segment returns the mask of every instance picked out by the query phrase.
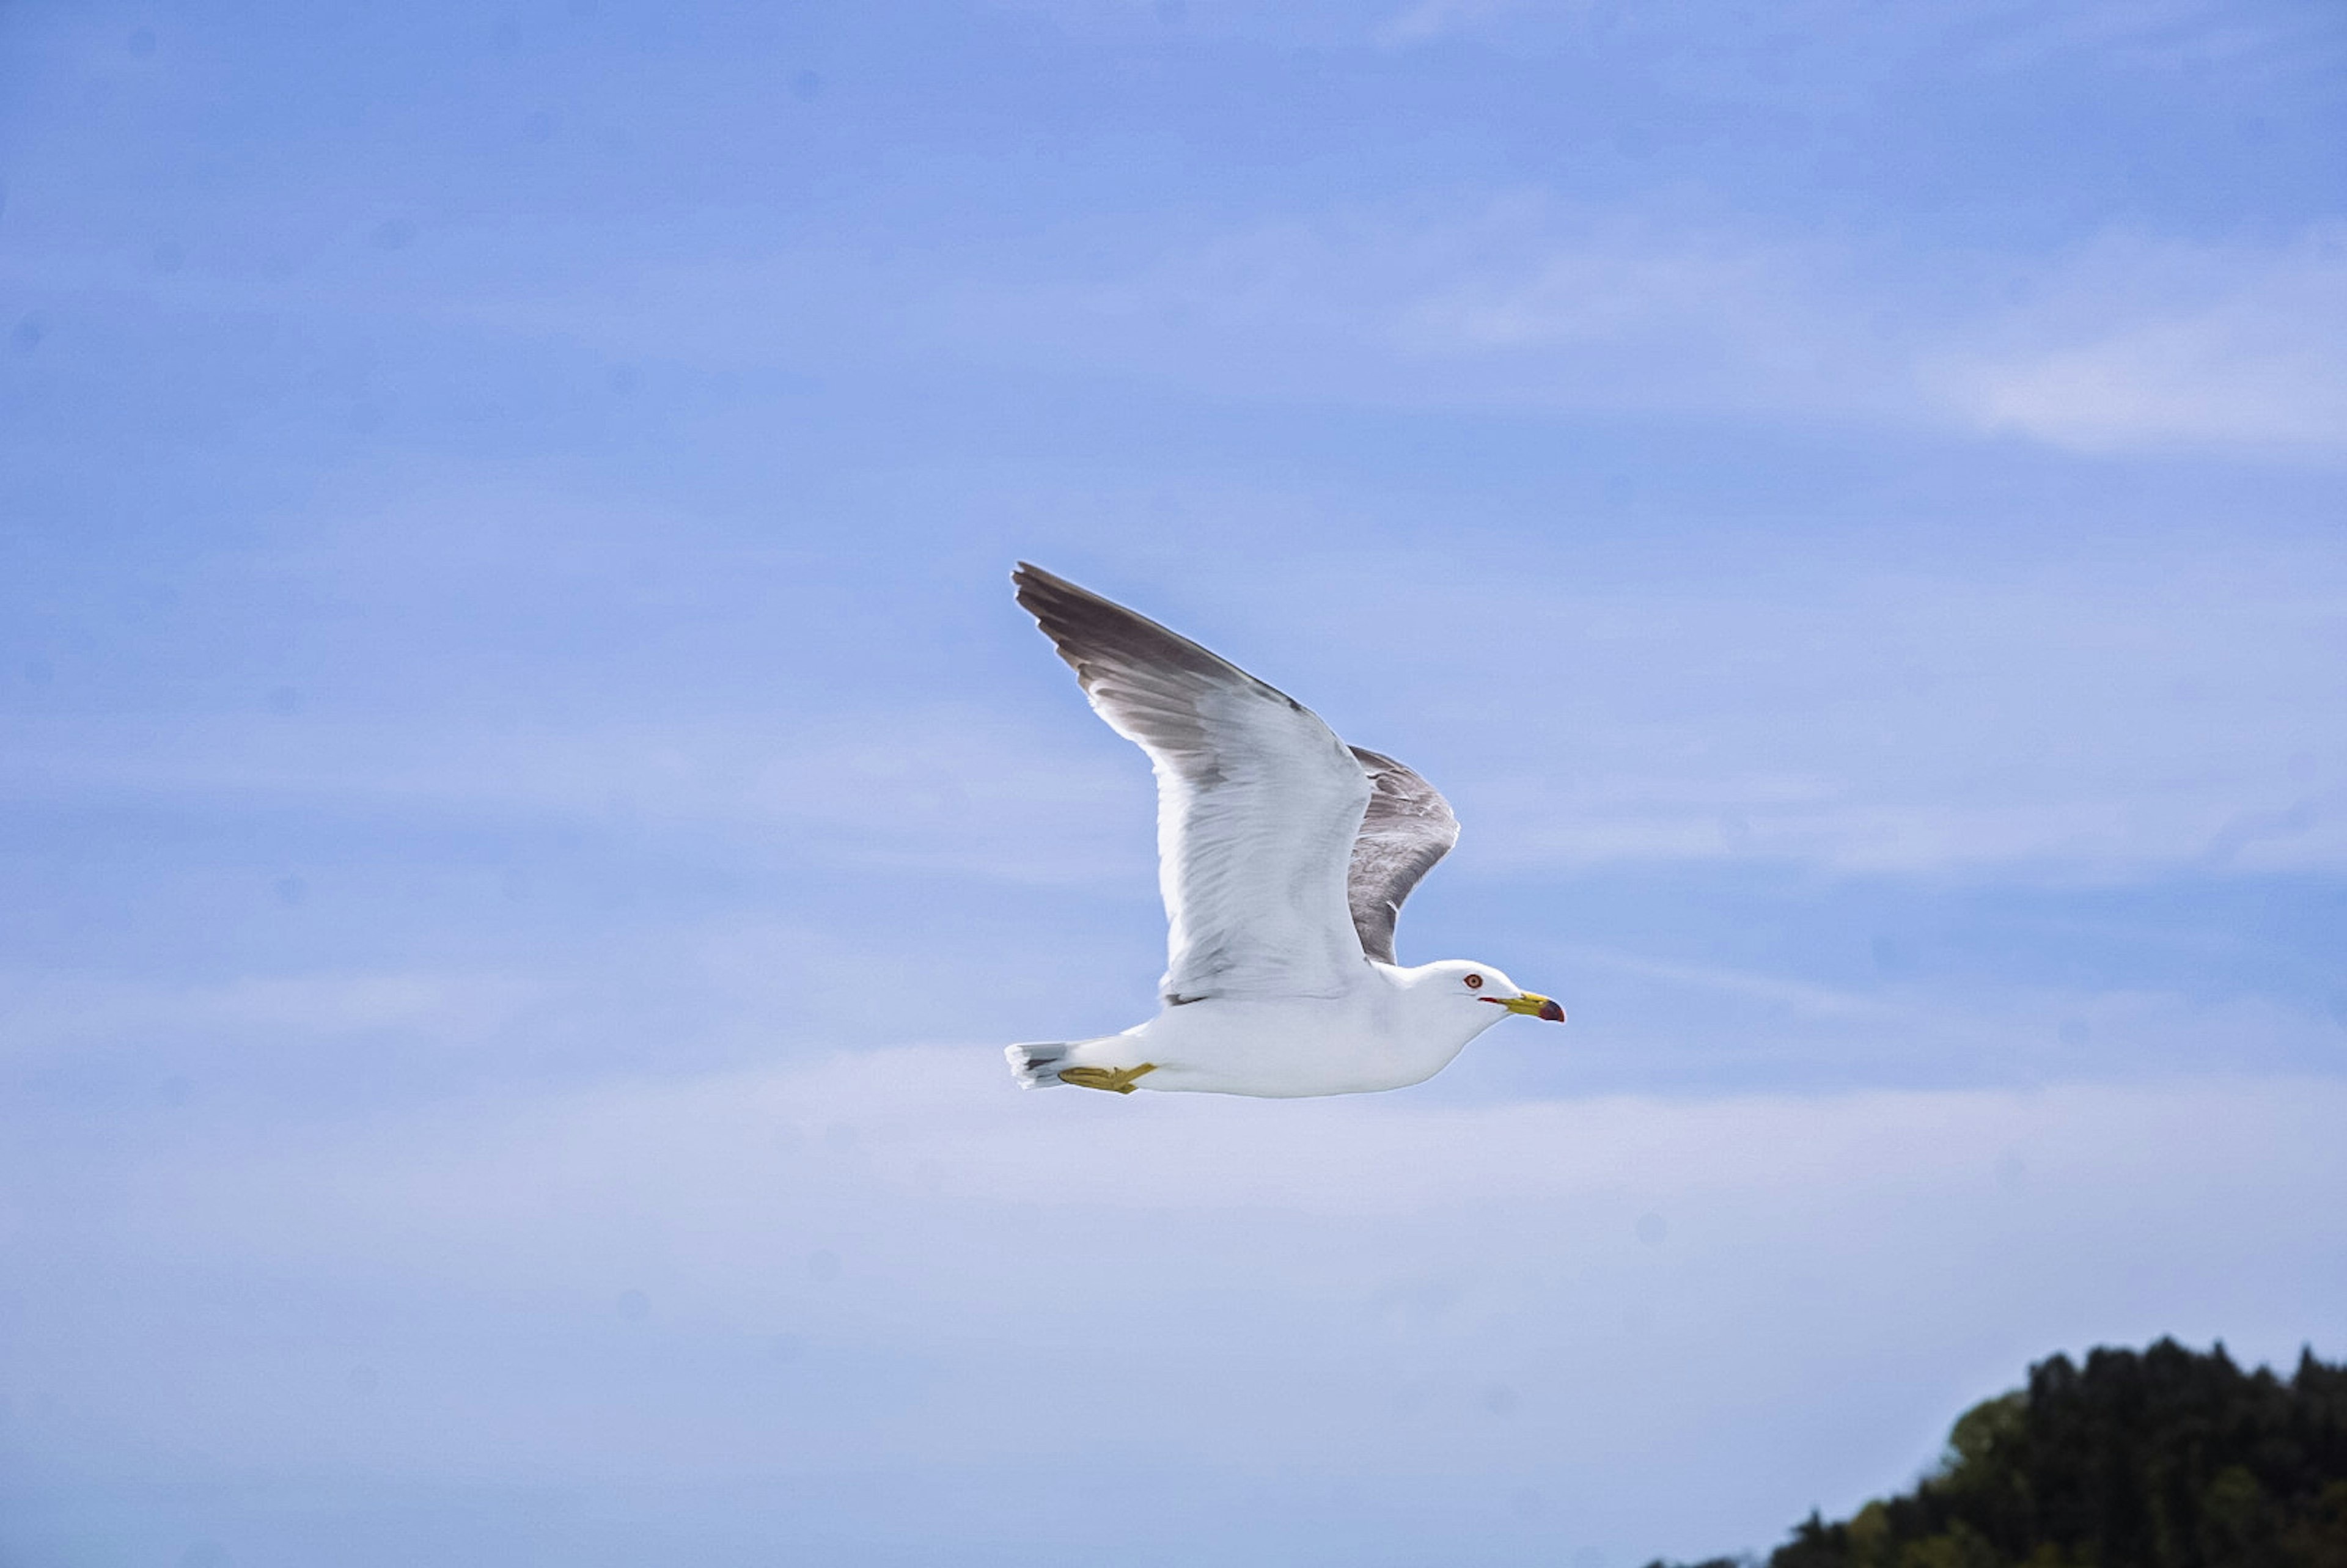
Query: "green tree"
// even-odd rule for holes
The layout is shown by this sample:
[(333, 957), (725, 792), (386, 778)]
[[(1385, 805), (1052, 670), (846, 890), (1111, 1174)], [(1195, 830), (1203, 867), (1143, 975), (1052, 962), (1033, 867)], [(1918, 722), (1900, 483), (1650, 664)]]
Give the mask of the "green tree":
[(1938, 1465), (1910, 1491), (1869, 1502), (1846, 1522), (1828, 1522), (1814, 1511), (1768, 1559), (1768, 1568), (2347, 1568), (2347, 1370), (2303, 1352), (2292, 1377), (2239, 1368), (2220, 1344), (2201, 1354), (2164, 1338), (2142, 1351), (2097, 1348), (2077, 1364), (2059, 1354), (2031, 1368), (2026, 1386), (1976, 1405), (1957, 1419)]

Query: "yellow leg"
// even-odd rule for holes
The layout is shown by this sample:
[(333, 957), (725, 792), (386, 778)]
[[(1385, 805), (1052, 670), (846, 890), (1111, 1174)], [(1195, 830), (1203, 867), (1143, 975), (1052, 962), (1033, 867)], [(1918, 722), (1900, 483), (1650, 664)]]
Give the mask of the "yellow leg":
[(1061, 1070), (1056, 1074), (1061, 1081), (1076, 1086), (1126, 1094), (1133, 1092), (1136, 1080), (1155, 1070), (1156, 1063), (1143, 1063), (1135, 1067), (1112, 1070), (1103, 1068), (1078, 1066)]

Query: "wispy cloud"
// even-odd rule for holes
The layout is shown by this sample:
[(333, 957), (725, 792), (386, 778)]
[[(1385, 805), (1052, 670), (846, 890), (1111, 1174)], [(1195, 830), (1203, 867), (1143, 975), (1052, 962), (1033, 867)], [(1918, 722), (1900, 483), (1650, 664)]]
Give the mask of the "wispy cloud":
[[(2276, 240), (2213, 244), (2116, 229), (2068, 247), (1922, 254), (1671, 198), (1591, 204), (1535, 187), (1286, 212), (1230, 227), (1052, 228), (1036, 248), (999, 241), (939, 257), (795, 242), (746, 257), (731, 242), (644, 260), (624, 274), (531, 275), (526, 289), (492, 281), (524, 267), (513, 236), (486, 226), (443, 235), (436, 258), (394, 282), (323, 269), (298, 289), (208, 276), (173, 280), (173, 297), (213, 310), (266, 307), (330, 320), (362, 289), (374, 311), (393, 307), (442, 326), (592, 345), (620, 359), (723, 370), (822, 364), (846, 350), (868, 365), (979, 364), (1146, 375), (1255, 398), (1417, 405), (1730, 414), (1755, 419), (1966, 430), (2087, 451), (2199, 450), (2331, 459), (2346, 451), (2347, 229), (2323, 222)], [(53, 292), (123, 268), (118, 257), (93, 256), (17, 263), (26, 279)], [(1448, 27), (1455, 14), (1444, 5), (1422, 25)]]
[(1927, 374), (1955, 409), (1984, 427), (2095, 452), (2179, 446), (2347, 453), (2347, 230), (2331, 224), (2280, 247), (2213, 249), (2114, 238), (2056, 267), (2039, 284), (2043, 302), (1983, 324), (1978, 347), (1951, 342), (1927, 358)]
[(1030, 343), (1064, 359), (1112, 359), (1263, 395), (1568, 408), (1728, 411), (1761, 417), (1967, 428), (2090, 450), (2174, 448), (2333, 456), (2347, 448), (2347, 395), (2334, 369), (2347, 355), (2347, 238), (2327, 227), (2277, 244), (2212, 248), (2112, 235), (2066, 253), (1966, 256), (1959, 277), (1938, 261), (1809, 236), (1768, 235), (1733, 217), (1582, 209), (1530, 190), (1450, 211), (1343, 211), (1281, 220), (1182, 247), (1109, 284), (1061, 286), (1021, 302), (995, 297), (985, 319), (1022, 321)]
[[(193, 1440), (246, 1473), (371, 1477), (364, 1484), (628, 1472), (648, 1458), (800, 1474), (923, 1469), (939, 1485), (973, 1481), (1001, 1456), (1115, 1448), (1179, 1487), (1224, 1464), (1276, 1466), (1288, 1509), (1307, 1474), (1371, 1476), (1447, 1528), (1489, 1501), (1440, 1502), (1459, 1477), (1538, 1494), (1545, 1512), (1619, 1557), (1637, 1547), (1609, 1493), (1681, 1476), (1718, 1543), (1763, 1542), (1812, 1499), (1853, 1500), (1929, 1456), (1933, 1423), (2052, 1347), (2171, 1332), (2286, 1356), (2342, 1282), (2310, 1266), (2331, 1222), (2290, 1197), (2344, 1181), (2335, 1083), (2240, 1082), (2038, 1091), (1429, 1107), (1400, 1100), (1317, 1104), (1018, 1093), (990, 1050), (918, 1047), (812, 1066), (435, 1111), (354, 1130), (194, 1124), (141, 1146), (69, 1244), (35, 1225), (16, 1237), (18, 1312), (46, 1348), (18, 1376), (23, 1435), (53, 1474), (119, 1443), (170, 1451)], [(1788, 1423), (1795, 1390), (1827, 1372), (1870, 1393)], [(979, 1539), (1018, 1530), (1024, 1500), (1006, 1494), (961, 1520)], [(863, 1507), (851, 1488), (810, 1506), (818, 1530), (852, 1528)], [(1315, 1512), (1338, 1532), (1365, 1528), (1355, 1502)], [(1112, 1380), (1097, 1376), (1111, 1337), (1127, 1358)], [(92, 1258), (107, 1262), (102, 1296), (82, 1285)], [(307, 1327), (289, 1339), (279, 1320), (298, 1301)]]
[[(1697, 571), (1678, 559), (1632, 571), (1587, 555), (1568, 534), (1509, 541), (1510, 566), (1548, 585), (1540, 616), (1491, 616), (1485, 585), (1399, 530), (1272, 543), (1280, 497), (1228, 486), (1205, 506), (1248, 543), (1254, 571), (1213, 585), (1233, 624), (1263, 629), (1231, 649), (1368, 744), (1407, 749), (1469, 814), (1462, 865), (1503, 844), (1515, 865), (1757, 859), (1846, 870), (1909, 872), (2000, 866), (2096, 877), (2190, 867), (2250, 872), (2347, 865), (2346, 760), (2332, 745), (2333, 642), (2347, 581), (2321, 550), (2193, 534), (2141, 541), (2127, 560), (2044, 559), (1985, 538), (1964, 547), (1970, 579), (1897, 568), (1847, 548), (1808, 566), (1798, 595), (1754, 591), (1747, 569), (1769, 569), (1765, 544)], [(765, 862), (907, 867), (1037, 886), (1147, 878), (1148, 775), (1142, 759), (1095, 726), (1004, 595), (991, 611), (1032, 681), (960, 686), (942, 649), (887, 680), (841, 690), (821, 623), (703, 638), (702, 624), (774, 628), (773, 598), (671, 607), (548, 579), (544, 552), (593, 561), (593, 507), (543, 498), (501, 548), (438, 548), (433, 521), (502, 508), (429, 493), (290, 559), (267, 557), (208, 589), (231, 603), (256, 589), (333, 606), (333, 651), (302, 661), (314, 690), (296, 712), (274, 712), (256, 690), (160, 713), (26, 712), (14, 718), (0, 787), (27, 805), (75, 798), (333, 812), (353, 821), (416, 811), (489, 822), (708, 833)], [(645, 630), (509, 676), (508, 648), (559, 631), (588, 593), (599, 623)], [(1543, 713), (1537, 738), (1504, 739), (1450, 698), (1488, 690)], [(824, 613), (897, 613), (885, 598), (839, 596)], [(1119, 501), (1079, 493), (1049, 503), (1088, 517)], [(798, 592), (798, 572), (750, 562), (779, 595)], [(452, 571), (466, 583), (461, 602), (436, 587)]]
[(0, 1016), (6, 1027), (5, 1061), (38, 1056), (59, 1060), (74, 1051), (130, 1040), (185, 1037), (314, 1040), (332, 1037), (396, 1031), (428, 1034), (443, 1041), (477, 1045), (539, 994), (530, 980), (511, 975), (418, 971), (253, 975), (222, 982), (170, 987), (150, 982), (128, 985), (0, 971)]
[(1259, 395), (1337, 397), (1397, 403), (1604, 408), (1859, 405), (1895, 366), (1868, 336), (1834, 332), (1823, 299), (1831, 266), (1815, 249), (1771, 244), (1705, 221), (1575, 209), (1534, 190), (1462, 206), (1414, 211), (1360, 209), (1286, 219), (1183, 245), (1112, 282), (997, 302), (989, 319), (1019, 319), (1035, 346), (1062, 356), (1133, 360)]
[(1522, 0), (1415, 0), (1378, 25), (1372, 35), (1378, 44), (1392, 48), (1424, 43), (1451, 33), (1467, 30), (1519, 7)]

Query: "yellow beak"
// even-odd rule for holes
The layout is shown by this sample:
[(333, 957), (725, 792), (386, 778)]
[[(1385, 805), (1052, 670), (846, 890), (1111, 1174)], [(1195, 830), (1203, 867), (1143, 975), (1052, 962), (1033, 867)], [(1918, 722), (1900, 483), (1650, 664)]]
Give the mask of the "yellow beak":
[(1516, 997), (1506, 999), (1488, 999), (1499, 1003), (1510, 1012), (1535, 1017), (1550, 1021), (1565, 1022), (1565, 1012), (1553, 999), (1534, 993), (1523, 993)]

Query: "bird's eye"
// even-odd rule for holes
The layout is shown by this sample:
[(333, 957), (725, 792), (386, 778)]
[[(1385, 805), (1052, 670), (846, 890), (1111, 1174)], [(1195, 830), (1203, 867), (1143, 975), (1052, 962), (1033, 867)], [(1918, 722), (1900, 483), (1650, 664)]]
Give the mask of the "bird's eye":
[(1469, 989), (1481, 989), (1484, 982), (1480, 974), (1471, 973), (1464, 977), (1464, 983)]

